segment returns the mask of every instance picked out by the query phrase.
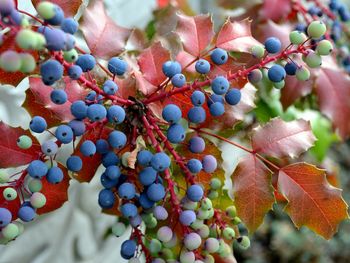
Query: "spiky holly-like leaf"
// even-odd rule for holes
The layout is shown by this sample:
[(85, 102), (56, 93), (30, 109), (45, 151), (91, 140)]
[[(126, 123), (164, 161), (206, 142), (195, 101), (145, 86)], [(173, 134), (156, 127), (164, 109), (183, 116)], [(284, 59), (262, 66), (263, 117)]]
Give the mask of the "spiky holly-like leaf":
[[(51, 0), (50, 2), (54, 3), (58, 5), (62, 8), (64, 12), (66, 17), (73, 16), (76, 14), (79, 8), (83, 2), (83, 0)], [(36, 6), (42, 0), (32, 0), (33, 5)]]

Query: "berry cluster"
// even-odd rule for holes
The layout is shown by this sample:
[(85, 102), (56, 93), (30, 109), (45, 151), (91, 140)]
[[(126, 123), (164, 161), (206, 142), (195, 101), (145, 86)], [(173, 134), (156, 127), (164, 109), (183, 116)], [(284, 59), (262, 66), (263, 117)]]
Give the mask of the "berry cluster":
[[(320, 39), (326, 32), (326, 26), (320, 21), (313, 21), (307, 28), (307, 36), (298, 30), (290, 33), (290, 45), (283, 50), (280, 40), (273, 37), (266, 39), (264, 46), (254, 46), (251, 50), (252, 56), (259, 60), (257, 64), (237, 73), (215, 76), (212, 80), (207, 77), (213, 67), (228, 64), (229, 54), (223, 49), (214, 47), (204, 56), (194, 61), (198, 79), (205, 77), (204, 81), (186, 80), (185, 68), (177, 61), (167, 61), (162, 66), (165, 82), (155, 93), (148, 96), (121, 98), (118, 94), (119, 88), (115, 80), (129, 75), (127, 62), (121, 57), (113, 57), (107, 63), (108, 73), (111, 77), (98, 84), (90, 74), (99, 63), (92, 54), (84, 54), (76, 47), (74, 36), (78, 29), (78, 24), (74, 19), (65, 17), (62, 9), (53, 3), (42, 1), (36, 8), (41, 19), (35, 18), (43, 24), (38, 28), (30, 27), (28, 21), (16, 10), (12, 0), (0, 0), (0, 13), (10, 27), (16, 30), (16, 43), (19, 48), (30, 53), (19, 53), (10, 49), (0, 54), (0, 65), (3, 70), (10, 72), (20, 71), (26, 73), (35, 72), (37, 60), (33, 54), (39, 53), (47, 59), (39, 60), (39, 72), (43, 83), (53, 89), (49, 96), (53, 104), (63, 105), (68, 102), (68, 92), (59, 84), (63, 78), (68, 76), (71, 81), (76, 81), (88, 92), (83, 100), (71, 101), (70, 111), (74, 119), (57, 126), (50, 139), (42, 143), (38, 159), (31, 161), (18, 180), (3, 172), (0, 173), (0, 183), (8, 185), (3, 192), (6, 202), (0, 204), (0, 218), (1, 242), (5, 243), (17, 237), (23, 229), (16, 217), (25, 223), (34, 219), (36, 210), (45, 206), (46, 198), (41, 192), (43, 178), (52, 184), (60, 184), (66, 175), (62, 169), (67, 169), (73, 177), (83, 169), (85, 158), (99, 157), (104, 169), (100, 179), (102, 188), (99, 193), (98, 204), (105, 210), (113, 210), (122, 217), (111, 229), (116, 236), (121, 236), (130, 224), (132, 230), (130, 238), (122, 243), (121, 257), (137, 263), (140, 249), (145, 254), (147, 261), (156, 263), (178, 261), (184, 263), (215, 262), (215, 257), (228, 258), (232, 255), (231, 245), (234, 240), (243, 250), (250, 246), (249, 237), (240, 234), (238, 226), (241, 222), (232, 203), (223, 207), (218, 200), (228, 197), (223, 187), (223, 179), (216, 171), (222, 168), (216, 157), (207, 151), (207, 138), (201, 133), (201, 127), (212, 118), (221, 116), (233, 106), (239, 105), (243, 97), (239, 86), (231, 86), (232, 81), (239, 78), (247, 79), (254, 85), (263, 79), (263, 70), (267, 68), (267, 78), (279, 89), (283, 87), (286, 74), (295, 75), (298, 80), (304, 81), (309, 79), (310, 73), (306, 65), (298, 65), (292, 58), (292, 54), (301, 54), (308, 68), (320, 67), (322, 61), (320, 57), (330, 54), (333, 45), (327, 40), (319, 41), (315, 44), (309, 43), (311, 39)], [(189, 99), (190, 108), (185, 112), (178, 103), (168, 103), (162, 108), (161, 117), (156, 115), (149, 106), (150, 102), (159, 101), (183, 92)], [(49, 125), (43, 116), (33, 116), (29, 126), (33, 133), (51, 133)], [(79, 145), (62, 166), (56, 162), (56, 155), (63, 145), (76, 143), (80, 139)], [(18, 148), (27, 149), (32, 147), (32, 139), (25, 134), (17, 139)], [(17, 196), (20, 192), (21, 206), (15, 214), (6, 208)], [(191, 158), (180, 156), (177, 150), (184, 145)], [(101, 131), (95, 139), (85, 137), (97, 129)], [(140, 136), (144, 143), (141, 147), (135, 142)], [(210, 180), (206, 183), (199, 179), (203, 174)], [(134, 155), (136, 159), (133, 166), (129, 164)], [(146, 227), (145, 234), (140, 230), (143, 223)], [(188, 129), (184, 127), (184, 123), (189, 124)], [(187, 136), (191, 129), (193, 134)]]

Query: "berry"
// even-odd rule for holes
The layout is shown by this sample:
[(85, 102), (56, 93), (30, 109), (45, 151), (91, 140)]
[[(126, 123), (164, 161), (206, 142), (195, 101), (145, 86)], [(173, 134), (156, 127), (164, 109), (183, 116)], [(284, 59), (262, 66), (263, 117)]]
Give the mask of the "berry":
[[(70, 63), (75, 62), (78, 58), (78, 51), (77, 53), (76, 49), (70, 49), (72, 50), (65, 51), (63, 52), (63, 56), (64, 60), (65, 60)], [(81, 67), (80, 67), (76, 65), (72, 65), (69, 67), (73, 67), (73, 66), (77, 68), (77, 70), (80, 70), (82, 74), (82, 70)], [(69, 74), (69, 71), (68, 72)]]
[(56, 5), (54, 5), (54, 10), (55, 14), (52, 18), (46, 19), (45, 18), (45, 22), (46, 22), (52, 25), (60, 25), (62, 22), (64, 18), (64, 13), (61, 7), (60, 7)]
[(47, 174), (48, 170), (48, 169), (47, 165), (43, 162), (39, 160), (33, 160), (29, 165), (27, 169), (28, 174), (32, 177), (35, 178), (41, 178)]
[(227, 51), (224, 50), (220, 48), (217, 48), (213, 50), (210, 56), (212, 61), (216, 64), (219, 65), (225, 64), (226, 63), (228, 59), (228, 55)]
[(161, 251), (162, 247), (162, 243), (157, 239), (154, 238), (150, 241), (149, 246), (150, 251), (152, 254), (156, 254)]
[(107, 209), (112, 208), (115, 202), (115, 198), (114, 194), (111, 190), (107, 189), (104, 189), (99, 192), (98, 201), (99, 205), (104, 209)]
[(58, 61), (50, 59), (43, 63), (40, 67), (40, 72), (42, 79), (43, 83), (46, 85), (51, 85), (56, 81), (60, 79), (63, 75), (63, 67)]
[(310, 77), (310, 72), (306, 67), (302, 66), (300, 68), (299, 66), (297, 70), (296, 71), (296, 78), (301, 81), (305, 81), (309, 79)]
[(274, 82), (278, 82), (282, 81), (285, 77), (286, 76), (286, 72), (284, 68), (282, 66), (275, 64), (277, 65), (273, 65), (268, 71), (268, 77), (270, 81)]
[(324, 23), (320, 21), (312, 21), (307, 28), (307, 33), (310, 37), (314, 39), (318, 39), (322, 37), (326, 32), (326, 27)]
[(109, 145), (107, 141), (103, 139), (100, 139), (96, 141), (96, 151), (101, 154), (104, 154), (108, 152), (109, 150)]
[(111, 180), (116, 180), (120, 177), (121, 173), (120, 168), (118, 166), (112, 165), (110, 166), (108, 166), (105, 171), (105, 175)]
[(46, 42), (46, 48), (51, 51), (59, 51), (64, 49), (66, 44), (66, 38), (65, 34), (62, 30), (54, 28), (44, 27), (43, 32), (44, 37)]
[(266, 39), (264, 45), (265, 43), (265, 48), (268, 53), (274, 54), (280, 52), (281, 48), (281, 42), (278, 38), (274, 37), (270, 37)]
[(139, 215), (136, 216), (130, 219), (130, 225), (135, 228), (141, 225), (142, 223), (142, 217)]
[(183, 87), (186, 83), (186, 77), (182, 74), (176, 74), (171, 78), (171, 82), (174, 87), (179, 87), (177, 88)]
[(79, 156), (75, 156), (73, 155), (68, 158), (66, 162), (66, 167), (67, 165), (68, 170), (75, 172), (77, 172), (81, 170), (83, 165), (81, 158)]
[(4, 16), (6, 16), (10, 14), (15, 8), (14, 1), (10, 0), (1, 0), (0, 3), (0, 13)]
[(96, 147), (94, 143), (90, 140), (86, 140), (81, 144), (80, 148), (80, 152), (85, 156), (89, 156), (92, 157), (96, 152)]
[(139, 165), (145, 166), (149, 166), (152, 158), (153, 156), (153, 155), (150, 151), (146, 150), (142, 150), (138, 152), (137, 157), (137, 161)]
[(85, 102), (81, 100), (76, 100), (78, 101), (73, 102), (70, 109), (73, 116), (78, 119), (84, 119), (87, 115), (87, 111), (88, 107)]
[(168, 129), (167, 133), (167, 137), (170, 142), (173, 143), (178, 143), (182, 142), (185, 138), (185, 131), (181, 124), (172, 124)]
[(250, 240), (248, 236), (242, 236), (238, 238), (237, 237), (237, 241), (240, 248), (244, 249), (248, 249), (250, 246)]
[(13, 223), (11, 223), (9, 224), (1, 230), (1, 233), (4, 238), (8, 240), (12, 240), (18, 236), (19, 234), (19, 229), (17, 225)]
[(17, 146), (22, 149), (29, 149), (32, 145), (32, 140), (29, 136), (25, 135), (20, 136), (17, 140)]
[(83, 72), (87, 72), (93, 69), (96, 64), (96, 60), (95, 59), (92, 55), (88, 54), (83, 54), (85, 55), (80, 55), (75, 63), (76, 63), (76, 65), (80, 66)]
[(162, 66), (162, 70), (165, 76), (171, 78), (175, 75), (181, 73), (181, 71), (182, 69), (180, 64), (176, 61), (166, 61)]
[(136, 216), (138, 212), (137, 213), (137, 208), (134, 204), (130, 203), (126, 203), (122, 205), (120, 209), (123, 216), (127, 218), (131, 218)]
[(263, 76), (261, 70), (257, 69), (252, 70), (248, 75), (248, 78), (249, 82), (253, 83), (251, 84), (256, 84), (260, 82), (262, 80)]
[(291, 75), (295, 75), (296, 73), (297, 67), (296, 63), (292, 62), (288, 62), (284, 67), (284, 68), (286, 72), (286, 74)]
[(202, 240), (201, 238), (198, 234), (193, 232), (186, 235), (184, 239), (184, 246), (189, 250), (194, 250), (200, 247)]
[(107, 115), (107, 111), (105, 107), (103, 105), (99, 104), (91, 104), (87, 109), (87, 116), (90, 120), (94, 122), (97, 121), (103, 120), (106, 116)]
[(225, 111), (224, 104), (219, 102), (214, 102), (216, 103), (211, 104), (209, 108), (210, 114), (213, 116), (219, 116), (223, 115)]
[(193, 136), (189, 141), (189, 150), (193, 153), (200, 153), (204, 151), (205, 147), (205, 143), (204, 139), (198, 136)]
[(283, 79), (282, 81), (273, 83), (273, 86), (277, 89), (281, 89), (285, 86), (285, 82)]
[(190, 122), (198, 124), (199, 123), (203, 123), (205, 121), (206, 117), (206, 113), (203, 107), (197, 106), (193, 107), (188, 111), (188, 112), (187, 116)]
[(126, 72), (127, 68), (127, 64), (125, 61), (118, 57), (114, 57), (110, 59), (108, 63), (108, 69), (112, 74), (120, 76), (124, 74)]
[(120, 185), (118, 189), (118, 195), (122, 198), (130, 200), (130, 199), (134, 198), (136, 193), (135, 186), (133, 184), (129, 183), (124, 183)]
[(157, 206), (153, 209), (153, 213), (156, 219), (159, 220), (166, 220), (168, 217), (168, 213), (166, 209), (162, 206)]
[(229, 88), (230, 85), (228, 81), (225, 77), (221, 76), (217, 76), (212, 82), (211, 85), (212, 89), (215, 94), (220, 95), (225, 94)]
[(226, 210), (226, 215), (230, 217), (232, 219), (236, 217), (237, 213), (236, 207), (234, 206), (229, 206)]
[(161, 200), (165, 197), (165, 190), (163, 185), (159, 183), (154, 183), (150, 185), (147, 190), (147, 197), (152, 201), (157, 202)]
[(28, 184), (28, 188), (31, 193), (37, 192), (41, 191), (42, 187), (42, 183), (40, 179), (32, 179)]
[(81, 76), (83, 72), (82, 71), (81, 67), (76, 65), (71, 65), (68, 69), (68, 74), (70, 78), (74, 80), (78, 80)]
[(265, 52), (265, 50), (263, 46), (257, 45), (258, 46), (253, 46), (251, 50), (252, 57), (253, 56), (257, 58), (262, 58), (264, 56)]
[(191, 96), (191, 101), (194, 106), (202, 106), (204, 104), (205, 100), (205, 96), (203, 92), (197, 90), (193, 92)]
[(21, 66), (19, 70), (23, 73), (30, 73), (34, 71), (36, 67), (36, 62), (34, 58), (31, 54), (26, 53), (22, 53), (20, 54), (19, 54), (21, 61)]
[(190, 171), (195, 174), (199, 173), (202, 169), (202, 163), (197, 159), (191, 159), (187, 162), (187, 166)]
[(58, 126), (55, 132), (55, 135), (58, 140), (64, 144), (68, 144), (68, 143), (72, 142), (74, 135), (72, 129), (67, 125), (62, 125)]
[(210, 237), (210, 238), (207, 239), (204, 244), (204, 247), (207, 252), (211, 254), (216, 253), (219, 249), (219, 243), (218, 239)]
[(86, 129), (85, 124), (83, 121), (75, 120), (73, 120), (68, 123), (69, 128), (70, 126), (75, 136), (80, 136), (84, 134)]
[(151, 201), (147, 196), (147, 194), (143, 193), (142, 193), (139, 198), (138, 200), (140, 204), (142, 207), (142, 208), (146, 209), (150, 209), (152, 206), (153, 208), (153, 206), (155, 202)]
[(291, 43), (295, 45), (299, 45), (306, 41), (307, 38), (305, 34), (300, 31), (296, 30), (294, 31), (292, 31), (289, 35), (289, 39)]
[(30, 121), (30, 125), (29, 126), (32, 131), (37, 133), (41, 133), (46, 130), (47, 126), (47, 124), (44, 118), (40, 116), (36, 116)]
[(202, 187), (196, 184), (194, 184), (187, 188), (186, 195), (188, 199), (194, 202), (197, 202), (201, 200), (203, 196), (204, 192)]
[(159, 153), (154, 154), (151, 160), (151, 165), (156, 171), (160, 171), (161, 172), (168, 168), (169, 167), (171, 162), (169, 157), (168, 156), (168, 155), (163, 152), (159, 152)]
[(37, 41), (36, 37), (37, 37), (35, 32), (29, 29), (23, 29), (19, 31), (16, 36), (16, 42), (19, 47), (25, 50), (28, 50), (35, 49), (36, 45), (37, 45)]
[(101, 176), (100, 181), (103, 187), (104, 187), (108, 189), (110, 189), (116, 187), (119, 182), (119, 178), (113, 179), (109, 179), (111, 178), (107, 177), (106, 173), (103, 173)]
[(217, 162), (215, 157), (211, 155), (207, 155), (203, 157), (202, 162), (203, 166), (203, 170), (208, 173), (211, 173), (215, 171), (217, 167)]
[(79, 26), (78, 22), (77, 22), (72, 18), (66, 18), (62, 21), (61, 25), (61, 29), (65, 32), (71, 34), (75, 34), (78, 30), (78, 26)]
[(108, 141), (111, 147), (116, 149), (120, 149), (124, 147), (126, 145), (127, 139), (126, 135), (123, 132), (119, 131), (114, 131), (110, 133), (108, 137)]
[(49, 169), (46, 178), (47, 176), (47, 181), (52, 184), (56, 184), (61, 182), (62, 181), (64, 177), (62, 169), (61, 169), (58, 167), (53, 167)]
[(115, 165), (119, 163), (120, 161), (117, 155), (112, 151), (108, 151), (107, 153), (103, 155), (102, 162), (102, 164), (106, 167), (107, 167), (111, 165)]
[(235, 237), (235, 233), (234, 229), (233, 229), (230, 227), (226, 227), (225, 229), (224, 227), (223, 234), (224, 238), (230, 240), (231, 240)]
[(317, 45), (316, 50), (317, 54), (322, 55), (320, 56), (325, 56), (329, 55), (332, 51), (333, 50), (333, 46), (331, 42), (327, 40), (321, 40)]
[(183, 249), (181, 252), (180, 257), (180, 262), (183, 263), (194, 263), (195, 261), (195, 254), (193, 252), (189, 251)]
[(126, 228), (125, 224), (121, 222), (118, 222), (113, 225), (111, 231), (112, 229), (112, 233), (117, 237), (120, 237), (121, 236), (125, 233), (126, 229)]
[(203, 59), (199, 59), (196, 63), (195, 66), (196, 71), (201, 74), (207, 74), (210, 70), (210, 65), (208, 61)]
[(10, 211), (8, 209), (0, 207), (0, 226), (1, 228), (4, 227), (10, 223), (12, 219), (12, 215)]
[(140, 171), (138, 178), (139, 176), (139, 180), (142, 185), (146, 186), (150, 185), (156, 181), (157, 177), (157, 171), (155, 170), (151, 167), (147, 167)]
[(308, 54), (306, 55), (305, 60), (306, 64), (311, 68), (315, 68), (320, 67), (322, 63), (322, 59), (320, 55), (319, 55), (313, 51), (310, 50)]
[(30, 203), (32, 207), (37, 209), (40, 208), (44, 207), (46, 203), (46, 199), (45, 195), (39, 192), (36, 192), (35, 194), (34, 192), (30, 198)]
[(51, 101), (56, 104), (60, 105), (65, 103), (66, 102), (67, 102), (68, 97), (66, 92), (64, 90), (60, 89), (54, 89), (50, 94)]
[(114, 95), (118, 90), (118, 86), (114, 81), (110, 80), (106, 80), (103, 85), (103, 87), (102, 87), (104, 92), (109, 95)]
[(227, 92), (225, 96), (225, 100), (228, 104), (232, 105), (236, 105), (240, 102), (241, 98), (241, 91), (239, 89), (233, 88)]
[(3, 70), (7, 72), (15, 72), (19, 70), (21, 66), (21, 59), (20, 55), (16, 52), (14, 51), (8, 50), (1, 53), (0, 58), (0, 65)]
[(28, 206), (22, 206), (19, 210), (17, 215), (21, 220), (25, 222), (29, 222), (33, 220), (35, 217), (36, 216), (35, 211), (32, 207)]
[(133, 240), (127, 240), (123, 242), (121, 248), (121, 254), (122, 258), (127, 259), (132, 259), (130, 258), (134, 257), (135, 251), (136, 253), (137, 246), (136, 242)]
[(182, 113), (180, 109), (177, 105), (173, 104), (169, 104), (165, 106), (162, 112), (162, 116), (164, 120), (170, 123), (175, 123), (179, 122), (182, 116)]
[(56, 154), (58, 150), (58, 146), (54, 141), (50, 140), (47, 141), (46, 141), (41, 145), (41, 149), (44, 154), (48, 156), (52, 156)]
[(10, 178), (10, 174), (9, 174), (3, 170), (0, 170), (0, 183), (3, 184), (8, 182)]
[(8, 187), (3, 190), (3, 195), (5, 200), (10, 201), (15, 200), (17, 197), (17, 193), (15, 189), (11, 187)]
[(163, 226), (159, 228), (157, 232), (157, 239), (161, 241), (162, 242), (168, 242), (172, 239), (173, 233), (172, 229), (170, 227), (166, 226)]

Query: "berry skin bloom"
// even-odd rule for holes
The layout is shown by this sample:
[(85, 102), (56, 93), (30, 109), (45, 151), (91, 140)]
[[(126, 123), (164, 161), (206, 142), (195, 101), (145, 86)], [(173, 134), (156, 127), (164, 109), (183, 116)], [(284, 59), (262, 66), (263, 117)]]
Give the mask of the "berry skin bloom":
[(278, 38), (274, 37), (269, 37), (271, 38), (267, 38), (265, 42), (265, 48), (268, 53), (274, 54), (280, 52), (281, 48), (281, 42)]
[(127, 70), (127, 64), (125, 61), (118, 57), (114, 57), (110, 59), (108, 63), (108, 69), (112, 74), (120, 76), (124, 74)]

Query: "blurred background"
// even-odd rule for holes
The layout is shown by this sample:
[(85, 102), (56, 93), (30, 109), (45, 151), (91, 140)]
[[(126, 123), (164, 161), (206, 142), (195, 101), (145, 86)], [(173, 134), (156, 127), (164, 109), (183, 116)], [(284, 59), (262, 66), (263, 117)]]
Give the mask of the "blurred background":
[[(72, 181), (69, 190), (69, 202), (65, 203), (61, 209), (38, 218), (33, 222), (25, 225), (25, 232), (15, 241), (5, 246), (0, 246), (0, 263), (10, 262), (21, 263), (91, 263), (95, 262), (112, 263), (120, 263), (127, 262), (120, 258), (119, 249), (122, 238), (118, 239), (112, 236), (106, 236), (106, 232), (116, 220), (115, 217), (102, 214), (96, 200), (100, 188), (98, 172), (90, 184)], [(252, 237), (252, 247), (246, 251), (235, 250), (235, 255), (238, 262), (251, 263), (280, 262), (296, 262), (343, 263), (350, 262), (350, 222), (342, 222), (339, 231), (332, 240), (327, 241), (303, 227), (298, 232), (289, 219), (283, 212), (283, 207), (276, 205), (274, 211), (267, 215), (264, 223)], [(131, 28), (136, 27), (149, 33), (154, 26), (154, 19), (161, 16), (161, 11), (157, 10), (157, 0), (105, 0), (106, 11), (116, 23), (122, 26)], [(28, 80), (24, 80), (16, 89), (7, 85), (0, 86), (0, 120), (13, 126), (21, 126), (28, 129), (29, 115), (21, 106), (25, 98), (24, 92), (29, 86)], [(331, 166), (336, 181), (344, 190), (344, 198), (350, 203), (350, 182), (349, 178), (350, 160), (350, 150), (349, 143), (337, 143), (337, 138), (331, 140), (326, 150), (327, 156), (317, 160)], [(193, 0), (191, 1), (179, 1), (187, 4), (181, 8), (187, 8), (186, 12), (201, 13), (212, 12), (216, 25), (220, 25), (228, 15), (242, 18), (247, 15), (244, 8), (230, 8), (240, 6), (243, 2), (246, 9), (248, 1), (251, 4), (262, 1), (256, 0), (247, 1), (237, 0)], [(222, 147), (225, 170), (228, 175), (233, 171), (238, 159), (243, 153), (223, 143)], [(326, 121), (319, 114), (311, 110), (292, 109), (294, 114), (313, 122)], [(29, 0), (21, 0), (20, 9), (35, 13), (34, 9)], [(334, 137), (327, 122), (324, 132), (327, 140)], [(253, 114), (261, 121), (268, 117), (257, 110)], [(89, 1), (84, 0), (77, 17), (82, 14)], [(276, 105), (275, 114), (279, 114), (282, 106)], [(269, 1), (277, 5), (283, 1)], [(314, 156), (310, 156), (311, 160), (318, 159)], [(130, 233), (126, 232), (125, 237)]]

